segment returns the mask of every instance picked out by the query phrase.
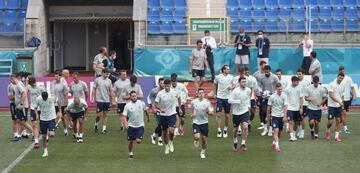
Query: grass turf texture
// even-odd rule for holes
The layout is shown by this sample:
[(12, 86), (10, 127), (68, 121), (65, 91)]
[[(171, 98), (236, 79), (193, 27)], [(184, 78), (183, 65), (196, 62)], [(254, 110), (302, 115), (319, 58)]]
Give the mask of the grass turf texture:
[[(206, 154), (207, 159), (200, 159), (200, 149), (193, 147), (192, 131), (189, 116), (187, 118), (185, 126), (186, 132), (184, 137), (177, 137), (174, 143), (175, 149), (174, 154), (164, 155), (164, 147), (151, 144), (150, 135), (153, 131), (156, 123), (152, 115), (150, 123), (146, 123), (144, 139), (143, 143), (139, 145), (135, 144), (134, 149), (135, 159), (131, 161), (128, 160), (126, 133), (120, 132), (117, 117), (113, 112), (109, 118), (108, 135), (93, 132), (94, 113), (91, 113), (86, 124), (86, 130), (83, 144), (76, 143), (72, 136), (65, 137), (62, 129), (57, 130), (56, 138), (50, 138), (49, 157), (40, 158), (44, 149), (32, 150), (11, 172), (105, 172), (198, 172), (232, 172), (237, 171), (248, 172), (353, 172), (360, 170), (360, 149), (360, 125), (360, 116), (356, 116), (360, 111), (354, 111), (348, 115), (348, 124), (351, 130), (351, 135), (341, 134), (342, 142), (336, 143), (333, 138), (334, 132), (334, 126), (332, 130), (332, 138), (330, 142), (324, 139), (326, 118), (323, 114), (321, 125), (319, 141), (312, 141), (309, 136), (310, 131), (307, 126), (305, 138), (292, 143), (288, 141), (289, 135), (284, 132), (280, 143), (282, 151), (277, 154), (271, 147), (272, 137), (260, 137), (261, 130), (256, 129), (259, 123), (257, 117), (253, 124), (253, 129), (248, 138), (248, 152), (232, 153), (232, 138), (230, 132), (227, 139), (216, 139), (215, 117), (210, 117), (209, 145)], [(0, 123), (0, 171), (6, 168), (30, 143), (31, 139), (26, 139), (20, 142), (14, 143), (9, 142), (11, 138), (10, 117), (0, 116)], [(229, 125), (229, 130), (233, 128)]]

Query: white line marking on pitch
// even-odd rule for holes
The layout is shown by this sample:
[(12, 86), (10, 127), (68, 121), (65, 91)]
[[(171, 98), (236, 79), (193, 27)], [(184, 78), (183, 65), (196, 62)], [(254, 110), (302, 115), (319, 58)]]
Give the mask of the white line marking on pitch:
[(25, 157), (33, 148), (33, 144), (29, 144), (31, 145), (21, 153), (8, 167), (4, 169), (1, 173), (7, 173), (11, 171), (24, 157), (25, 159)]

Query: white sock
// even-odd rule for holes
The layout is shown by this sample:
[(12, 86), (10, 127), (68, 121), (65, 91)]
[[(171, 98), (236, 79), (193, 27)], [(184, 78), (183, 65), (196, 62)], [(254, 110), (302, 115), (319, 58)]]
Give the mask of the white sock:
[(19, 136), (17, 132), (15, 132), (14, 135), (14, 137), (18, 137)]
[(205, 149), (201, 149), (201, 153), (205, 153)]
[(272, 132), (273, 129), (271, 125), (269, 128), (269, 132), (273, 133)]
[(173, 141), (171, 140), (170, 139), (168, 144), (171, 145), (173, 144)]
[(264, 123), (261, 123), (261, 126), (264, 127)]
[(98, 126), (98, 122), (95, 122), (95, 126)]
[(339, 136), (339, 132), (335, 132), (335, 138), (338, 138)]
[(48, 152), (47, 148), (44, 148), (44, 152)]
[(241, 144), (244, 145), (245, 145), (246, 141), (247, 140), (242, 140)]
[(343, 128), (345, 131), (349, 129), (347, 127), (346, 124)]
[(273, 139), (272, 144), (275, 144), (275, 141)]
[(178, 131), (178, 128), (175, 128), (175, 133), (179, 132)]
[(268, 131), (267, 125), (265, 123), (264, 127), (264, 131)]
[(234, 138), (233, 141), (234, 143), (238, 143), (238, 138)]
[(39, 143), (38, 139), (34, 139), (35, 144), (36, 143)]
[(129, 155), (133, 155), (133, 152), (129, 152)]
[(79, 134), (80, 136), (78, 137), (83, 138), (83, 134), (85, 133), (81, 133)]
[(224, 131), (227, 131), (227, 126), (225, 126), (224, 129)]
[(67, 133), (68, 131), (66, 127), (64, 130), (64, 133)]
[(162, 137), (161, 136), (157, 139), (160, 141), (162, 141)]
[(47, 134), (46, 136), (46, 140), (49, 140), (49, 136)]
[(157, 135), (154, 133), (151, 135), (154, 137)]
[(278, 147), (279, 147), (279, 142), (275, 142), (275, 146)]
[(104, 124), (103, 126), (103, 131), (107, 130), (106, 129), (106, 126)]
[(317, 137), (318, 137), (318, 134), (315, 133), (314, 136)]
[(219, 131), (217, 132), (221, 132), (221, 128), (216, 129)]
[(286, 123), (286, 129), (290, 128), (289, 127), (289, 123)]
[(294, 134), (294, 132), (290, 132), (290, 138), (293, 138)]

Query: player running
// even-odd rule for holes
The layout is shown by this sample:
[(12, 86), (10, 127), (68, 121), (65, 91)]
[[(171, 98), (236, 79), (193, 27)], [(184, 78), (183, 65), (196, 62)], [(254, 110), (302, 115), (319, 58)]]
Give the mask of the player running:
[(149, 107), (153, 110), (151, 111), (154, 112), (157, 125), (155, 129), (153, 134), (150, 135), (151, 139), (153, 144), (156, 144), (156, 138), (158, 141), (158, 145), (161, 146), (163, 145), (162, 140), (162, 131), (160, 123), (160, 111), (156, 109), (155, 104), (155, 99), (157, 95), (160, 91), (164, 89), (164, 78), (159, 78), (158, 81), (158, 86), (152, 89), (149, 94), (148, 97), (148, 103), (150, 103)]
[(78, 143), (82, 143), (83, 141), (84, 129), (83, 125), (86, 118), (88, 105), (87, 106), (86, 100), (82, 98), (74, 97), (74, 99), (69, 100), (69, 102), (67, 106), (66, 111), (69, 117), (71, 117), (74, 125), (73, 130), (75, 134), (75, 137)]
[(45, 89), (41, 86), (37, 85), (36, 80), (37, 79), (33, 77), (29, 77), (28, 82), (28, 87), (27, 87), (30, 98), (31, 105), (30, 106), (30, 112), (32, 124), (32, 126), (34, 133), (33, 132), (34, 138), (34, 148), (38, 148), (40, 147), (39, 142), (38, 135), (39, 137), (38, 122), (38, 117), (35, 112), (36, 110), (39, 115), (40, 113), (40, 109), (34, 109), (35, 103), (36, 103), (36, 99), (40, 96), (42, 92), (45, 92)]
[(342, 82), (345, 76), (344, 75), (340, 73), (337, 77), (336, 81), (331, 82), (328, 87), (328, 120), (326, 134), (326, 140), (330, 140), (331, 133), (330, 135), (330, 129), (333, 123), (333, 119), (335, 118), (336, 124), (335, 137), (335, 141), (340, 142), (341, 140), (339, 136), (341, 119), (342, 113), (342, 108), (344, 105), (343, 101), (344, 97), (344, 93), (345, 89), (343, 85), (341, 85)]
[[(216, 103), (217, 121), (217, 137), (220, 138), (222, 137), (227, 138), (228, 135), (227, 130), (230, 116), (230, 112), (231, 106), (228, 102), (228, 99), (231, 92), (234, 88), (233, 83), (232, 85), (233, 77), (230, 73), (230, 68), (228, 65), (224, 65), (221, 69), (222, 73), (215, 77), (213, 90), (214, 94), (214, 98), (216, 99)], [(224, 108), (225, 116), (225, 125), (223, 130), (223, 134), (222, 135), (221, 127), (221, 123), (222, 111)]]
[(281, 132), (283, 128), (283, 124), (287, 119), (287, 106), (288, 106), (286, 94), (282, 91), (282, 87), (281, 83), (277, 83), (279, 84), (276, 84), (276, 92), (270, 96), (268, 103), (267, 117), (267, 121), (270, 120), (270, 114), (271, 116), (271, 123), (274, 130), (272, 147), (274, 148), (276, 152), (280, 152), (279, 139), (280, 141)]
[(112, 91), (112, 83), (110, 79), (108, 79), (109, 75), (109, 70), (107, 69), (103, 69), (103, 71), (102, 76), (96, 78), (94, 82), (93, 91), (91, 100), (96, 101), (96, 118), (95, 122), (94, 131), (97, 132), (98, 130), (98, 126), (101, 116), (102, 118), (102, 123), (103, 127), (102, 130), (102, 134), (106, 134), (107, 133), (107, 129), (106, 129), (108, 121), (108, 111), (110, 111), (110, 107), (111, 103), (115, 106), (115, 95)]
[[(305, 129), (307, 113), (307, 106), (309, 105), (308, 101), (303, 100), (303, 110), (301, 116), (301, 125), (297, 128), (300, 130), (298, 130), (296, 135), (301, 139), (304, 138)], [(303, 69), (299, 69), (298, 71), (297, 69), (297, 77), (298, 77), (300, 81), (299, 80), (299, 85), (302, 91), (304, 92), (309, 85), (311, 85), (311, 82), (303, 77), (305, 73)], [(304, 96), (304, 93), (303, 94)]]
[[(181, 98), (178, 94), (178, 93), (173, 90), (171, 90), (171, 81), (169, 80), (165, 80), (164, 82), (165, 86), (165, 89), (160, 91), (157, 95), (155, 99), (155, 104), (156, 108), (160, 110), (160, 122), (163, 132), (165, 147), (165, 154), (169, 154), (169, 152), (174, 152), (174, 147), (173, 143), (174, 135), (174, 129), (176, 126), (176, 106), (181, 106)], [(180, 108), (179, 113), (182, 113), (182, 110)]]
[(180, 109), (182, 110), (182, 114), (179, 113), (179, 107), (176, 107), (177, 115), (177, 119), (175, 131), (175, 135), (185, 136), (184, 135), (185, 131), (183, 127), (184, 127), (185, 121), (185, 107), (186, 101), (188, 97), (188, 91), (184, 84), (181, 83), (177, 81), (177, 75), (176, 73), (172, 73), (171, 75), (171, 79), (172, 89), (176, 91), (180, 97), (181, 99), (181, 105)]
[(248, 124), (250, 120), (250, 114), (249, 114), (251, 95), (251, 89), (246, 86), (246, 78), (244, 77), (240, 77), (238, 81), (240, 85), (240, 86), (235, 88), (231, 93), (229, 97), (229, 102), (232, 106), (233, 122), (233, 151), (236, 152), (238, 151), (238, 141), (237, 134), (239, 126), (240, 125), (241, 125), (242, 131), (242, 135), (241, 148), (243, 151), (247, 151), (246, 143), (248, 132)]
[(311, 131), (311, 135), (312, 139), (318, 139), (319, 129), (319, 124), (321, 120), (322, 110), (322, 105), (326, 102), (326, 98), (327, 92), (326, 88), (319, 84), (319, 77), (315, 76), (313, 78), (313, 84), (309, 86), (306, 90), (305, 95), (305, 100), (309, 102), (308, 111), (309, 120), (309, 124)]
[(138, 95), (135, 91), (131, 91), (130, 94), (130, 102), (127, 103), (124, 108), (123, 115), (123, 120), (126, 130), (127, 128), (128, 138), (127, 136), (128, 142), (129, 160), (131, 160), (134, 158), (133, 149), (133, 142), (136, 141), (139, 145), (142, 141), (144, 132), (144, 111), (147, 117), (147, 121), (149, 122), (149, 115), (147, 111), (147, 108), (144, 102), (140, 100), (138, 100)]
[(67, 84), (65, 80), (62, 80), (62, 74), (60, 71), (56, 71), (54, 75), (55, 78), (56, 79), (51, 82), (51, 94), (57, 97), (58, 101), (55, 107), (56, 112), (57, 116), (56, 127), (58, 127), (60, 122), (62, 121), (63, 123), (64, 131), (64, 135), (67, 136), (68, 136), (68, 130), (67, 128), (69, 123), (67, 118), (65, 117), (66, 115), (65, 109), (68, 101), (67, 99), (68, 93), (68, 88)]
[(295, 136), (294, 128), (301, 123), (301, 116), (303, 109), (303, 92), (299, 86), (299, 78), (295, 76), (292, 76), (291, 80), (291, 84), (289, 87), (285, 89), (285, 93), (287, 97), (288, 101), (287, 120), (289, 123), (290, 141), (296, 141), (297, 139)]
[(123, 119), (122, 116), (123, 111), (126, 104), (126, 100), (123, 99), (126, 93), (125, 92), (125, 86), (130, 85), (130, 82), (128, 78), (127, 80), (127, 72), (124, 70), (123, 69), (120, 73), (120, 77), (119, 78), (114, 84), (114, 88), (115, 94), (117, 98), (117, 112), (119, 115), (119, 122), (121, 127), (120, 128), (121, 131), (124, 130), (124, 122), (121, 120)]
[(194, 136), (194, 145), (195, 147), (199, 147), (200, 143), (199, 141), (201, 140), (202, 145), (201, 147), (200, 158), (205, 159), (206, 155), (205, 154), (208, 143), (208, 130), (209, 132), (208, 123), (208, 115), (213, 115), (213, 108), (209, 100), (205, 99), (204, 96), (204, 89), (200, 88), (197, 90), (197, 94), (198, 98), (192, 100), (188, 106), (190, 108), (190, 112), (193, 124), (192, 124)]
[(55, 134), (55, 128), (56, 124), (55, 120), (56, 118), (56, 114), (55, 105), (57, 101), (57, 97), (52, 95), (50, 95), (46, 92), (41, 92), (41, 96), (37, 97), (37, 98), (34, 105), (34, 109), (40, 108), (40, 110), (41, 114), (39, 116), (37, 111), (35, 111), (40, 120), (40, 134), (42, 135), (42, 139), (44, 150), (42, 157), (47, 157), (48, 155), (48, 147), (49, 141), (48, 137), (53, 137)]
[(256, 95), (255, 91), (257, 90), (258, 84), (256, 78), (250, 75), (250, 69), (245, 67), (244, 72), (244, 76), (246, 79), (246, 86), (250, 88), (251, 90), (250, 110), (250, 119), (248, 127), (249, 132), (251, 132), (251, 123), (254, 118), (255, 118), (256, 100)]

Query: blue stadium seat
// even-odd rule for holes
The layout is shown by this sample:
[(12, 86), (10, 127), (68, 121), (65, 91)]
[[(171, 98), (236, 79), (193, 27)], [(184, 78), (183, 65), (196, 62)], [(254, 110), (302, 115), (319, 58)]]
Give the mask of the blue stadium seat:
[(269, 20), (273, 20), (278, 19), (278, 10), (276, 9), (268, 9), (264, 12), (266, 12), (266, 18)]
[(295, 9), (296, 8), (300, 9), (300, 8), (304, 9), (305, 7), (305, 2), (304, 4), (305, 1), (298, 0), (294, 0), (292, 5), (294, 6), (291, 6)]
[(241, 0), (239, 4), (240, 9), (243, 10), (241, 9), (250, 10), (252, 7), (252, 1), (250, 0)]
[(17, 0), (8, 0), (7, 7), (7, 9), (19, 9), (20, 7), (19, 1)]
[(238, 8), (227, 8), (227, 16), (228, 16), (232, 19), (237, 19), (238, 17)]
[(174, 3), (175, 1), (174, 6), (176, 8), (186, 8), (187, 4), (186, 6), (186, 0), (175, 0)]
[(279, 0), (279, 6), (280, 8), (284, 8), (287, 9), (292, 8), (292, 0)]
[(235, 9), (239, 8), (239, 4), (238, 0), (227, 0), (227, 8), (237, 8)]
[(230, 22), (230, 32), (233, 33), (237, 33), (239, 28), (238, 25), (238, 20), (237, 19), (233, 20), (235, 19), (231, 19)]
[(311, 31), (312, 32), (319, 32), (319, 23), (317, 18), (314, 19), (314, 18), (310, 20), (311, 26), (310, 25)]
[[(286, 19), (281, 19), (279, 22), (279, 31), (282, 32), (286, 32), (286, 25), (289, 25), (290, 25), (290, 21), (288, 21), (288, 24), (287, 23)], [(290, 29), (289, 27), (288, 29)]]
[(168, 8), (164, 9), (162, 9), (160, 17), (161, 22), (162, 21), (173, 21), (173, 13), (172, 9)]
[(161, 4), (161, 8), (164, 9), (168, 8), (169, 9), (173, 9), (174, 8), (174, 4), (173, 0), (162, 0)]
[(174, 26), (174, 33), (177, 34), (185, 34), (187, 33), (186, 22), (187, 21), (181, 20), (176, 20)]
[(148, 21), (159, 21), (160, 19), (160, 12), (158, 8), (152, 8), (150, 9), (149, 7), (148, 12), (148, 17), (147, 15)]
[(332, 22), (332, 28), (334, 32), (342, 32), (344, 29), (344, 22), (343, 18), (335, 18)]
[(261, 19), (265, 19), (265, 10), (262, 10), (254, 9), (252, 17), (254, 20)]
[(18, 13), (18, 18), (22, 19), (25, 18), (26, 18), (26, 10), (19, 10)]
[(261, 10), (265, 9), (265, 4), (264, 0), (254, 0), (253, 4), (253, 8), (256, 10)]
[(333, 8), (332, 12), (331, 10), (332, 15), (330, 15), (334, 18), (343, 18), (344, 16), (344, 8)]
[(357, 7), (358, 5), (357, 0), (345, 0), (345, 7), (348, 7), (346, 8), (351, 7)]
[(20, 6), (20, 8), (23, 9), (27, 9), (28, 4), (28, 0), (21, 0), (20, 3), (21, 1)]
[(291, 9), (280, 8), (279, 13), (279, 17), (282, 19), (290, 18), (291, 16)]
[(158, 8), (159, 10), (160, 6), (160, 0), (148, 0), (148, 8)]
[(344, 1), (342, 0), (332, 0), (331, 2), (331, 6), (334, 8), (344, 8)]
[(0, 0), (0, 10), (2, 10), (6, 8), (5, 4), (5, 0)]
[(318, 6), (321, 7), (325, 7), (330, 8), (331, 6), (331, 0), (318, 0)]
[(266, 22), (266, 31), (269, 32), (279, 32), (278, 21), (279, 20), (270, 19), (269, 21), (269, 18)]
[(172, 22), (170, 21), (166, 21), (162, 22), (160, 26), (161, 34), (173, 34), (173, 29)]
[[(318, 4), (317, 0), (306, 0), (306, 6), (311, 6), (311, 8), (318, 8)], [(296, 0), (294, 1), (298, 1), (300, 0)]]
[(180, 20), (184, 20), (186, 17), (186, 9), (184, 8), (176, 8), (174, 11), (174, 15), (173, 17), (175, 21)]
[(320, 32), (330, 32), (332, 30), (331, 25), (331, 20), (327, 19), (324, 19), (320, 18), (320, 26), (319, 24), (320, 28)]
[(331, 8), (329, 7), (320, 7), (319, 12), (319, 17), (322, 18), (328, 18), (326, 19), (331, 18)]
[(354, 18), (352, 19), (346, 19), (346, 30), (349, 31), (357, 31), (358, 33), (359, 29), (359, 26), (358, 21), (359, 23), (358, 19), (359, 20), (358, 18)]
[(15, 25), (16, 25), (16, 32), (24, 32), (24, 20), (18, 20)]
[(278, 0), (266, 0), (266, 9), (269, 9), (267, 10), (272, 9), (273, 10), (278, 8), (279, 7), (278, 2)]
[(318, 8), (312, 8), (310, 9), (311, 13), (311, 18), (318, 18), (319, 16), (319, 12)]
[(302, 8), (294, 8), (293, 10), (292, 8), (292, 13), (291, 17), (295, 19), (304, 19), (305, 17), (305, 10)]
[(257, 31), (260, 30), (265, 30), (265, 21), (261, 19), (256, 19), (255, 21), (254, 19), (253, 30)]
[(15, 32), (15, 26), (16, 20), (10, 19), (6, 19), (5, 21), (4, 19), (3, 29), (2, 27), (2, 32)]
[(345, 17), (348, 18), (358, 18), (358, 13), (357, 8), (347, 8), (345, 12)]
[(244, 29), (244, 30), (249, 32), (253, 32), (251, 21), (252, 20), (241, 19), (240, 23), (240, 27)]
[(251, 19), (252, 14), (251, 16), (251, 10), (240, 9), (239, 14), (241, 19)]
[(148, 32), (148, 34), (152, 34), (157, 35), (155, 34), (160, 34), (160, 25), (159, 21), (149, 21), (148, 24), (148, 28), (147, 26)]
[(296, 20), (292, 20), (291, 19), (290, 24), (289, 30), (293, 32), (304, 32), (305, 30), (305, 23), (304, 19), (294, 19)]
[(16, 17), (16, 11), (14, 10), (6, 10), (5, 13), (4, 17), (7, 19), (15, 19)]

